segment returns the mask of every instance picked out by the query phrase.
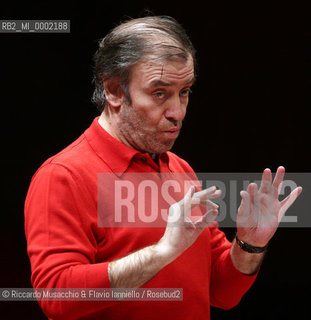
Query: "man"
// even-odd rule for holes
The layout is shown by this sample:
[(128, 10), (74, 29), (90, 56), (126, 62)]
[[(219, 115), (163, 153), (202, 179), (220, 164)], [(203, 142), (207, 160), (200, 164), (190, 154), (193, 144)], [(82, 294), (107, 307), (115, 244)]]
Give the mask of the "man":
[[(134, 173), (144, 173), (152, 175), (162, 183), (166, 173), (194, 174), (190, 166), (184, 161), (169, 151), (177, 138), (186, 114), (190, 91), (196, 76), (195, 50), (181, 26), (173, 18), (162, 16), (130, 20), (113, 29), (100, 43), (95, 59), (94, 77), (96, 86), (93, 99), (101, 113), (83, 135), (60, 153), (46, 161), (36, 173), (31, 182), (25, 205), (25, 227), (32, 270), (32, 284), (36, 288), (183, 288), (183, 301), (41, 301), (40, 305), (47, 316), (52, 319), (209, 319), (209, 305), (227, 309), (235, 306), (254, 282), (267, 245), (277, 228), (281, 217), (302, 191), (301, 187), (297, 188), (282, 202), (277, 201), (284, 173), (284, 167), (279, 168), (273, 182), (270, 169), (264, 171), (260, 190), (254, 182), (241, 192), (242, 200), (237, 217), (237, 237), (231, 244), (213, 221), (218, 213), (218, 207), (210, 200), (219, 196), (221, 192), (214, 187), (201, 191), (191, 186), (169, 206), (166, 228), (124, 227), (117, 228), (99, 224), (100, 201), (105, 201), (101, 208), (105, 219), (116, 216), (116, 207), (111, 204), (114, 194), (108, 186), (111, 175), (118, 181), (124, 181), (124, 175)], [(198, 201), (208, 209), (198, 220), (188, 219)], [(100, 185), (98, 173), (107, 173)]]

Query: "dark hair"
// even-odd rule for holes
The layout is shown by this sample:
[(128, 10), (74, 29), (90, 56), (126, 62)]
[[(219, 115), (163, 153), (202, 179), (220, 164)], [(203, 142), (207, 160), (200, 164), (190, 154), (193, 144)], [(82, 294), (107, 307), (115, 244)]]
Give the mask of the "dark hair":
[[(190, 53), (194, 61), (195, 75), (196, 73), (196, 67), (195, 50), (183, 27), (173, 18), (168, 16), (148, 16), (146, 17), (129, 20), (116, 27), (99, 42), (99, 47), (94, 56), (94, 76), (93, 81), (95, 85), (92, 101), (96, 104), (99, 111), (103, 110), (106, 104), (105, 91), (104, 93), (103, 79), (109, 79), (118, 78), (121, 87), (124, 92), (129, 103), (130, 97), (128, 91), (128, 84), (131, 67), (148, 55), (155, 55), (159, 58), (164, 58), (168, 59), (174, 56), (178, 56), (187, 60)], [(167, 42), (163, 42), (155, 41), (155, 38), (160, 36), (171, 41)]]

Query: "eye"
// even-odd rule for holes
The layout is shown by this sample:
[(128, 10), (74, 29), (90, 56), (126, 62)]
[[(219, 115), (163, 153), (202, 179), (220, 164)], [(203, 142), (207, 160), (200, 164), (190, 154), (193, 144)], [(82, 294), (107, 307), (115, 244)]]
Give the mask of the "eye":
[(165, 92), (161, 91), (157, 91), (153, 93), (153, 97), (154, 96), (158, 99), (163, 99), (165, 96)]
[(180, 95), (184, 97), (188, 97), (191, 92), (192, 92), (190, 88), (189, 88), (182, 90), (180, 93)]

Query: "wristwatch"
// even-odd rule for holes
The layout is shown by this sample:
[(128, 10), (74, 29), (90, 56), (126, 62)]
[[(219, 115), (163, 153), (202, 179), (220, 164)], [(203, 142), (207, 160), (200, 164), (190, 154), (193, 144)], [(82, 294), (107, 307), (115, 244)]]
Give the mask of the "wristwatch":
[(267, 243), (267, 245), (263, 247), (259, 247), (253, 246), (239, 239), (237, 235), (236, 236), (236, 241), (240, 248), (245, 251), (251, 253), (261, 253), (265, 251), (267, 249), (268, 245)]

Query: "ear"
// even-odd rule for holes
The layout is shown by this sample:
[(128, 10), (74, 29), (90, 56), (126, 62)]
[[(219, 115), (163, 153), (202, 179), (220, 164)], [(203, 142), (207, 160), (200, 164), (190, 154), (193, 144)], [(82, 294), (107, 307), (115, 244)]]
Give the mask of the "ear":
[(119, 79), (107, 79), (109, 80), (104, 80), (104, 87), (106, 99), (110, 106), (115, 107), (120, 107), (122, 104), (124, 100), (124, 93), (119, 83)]

